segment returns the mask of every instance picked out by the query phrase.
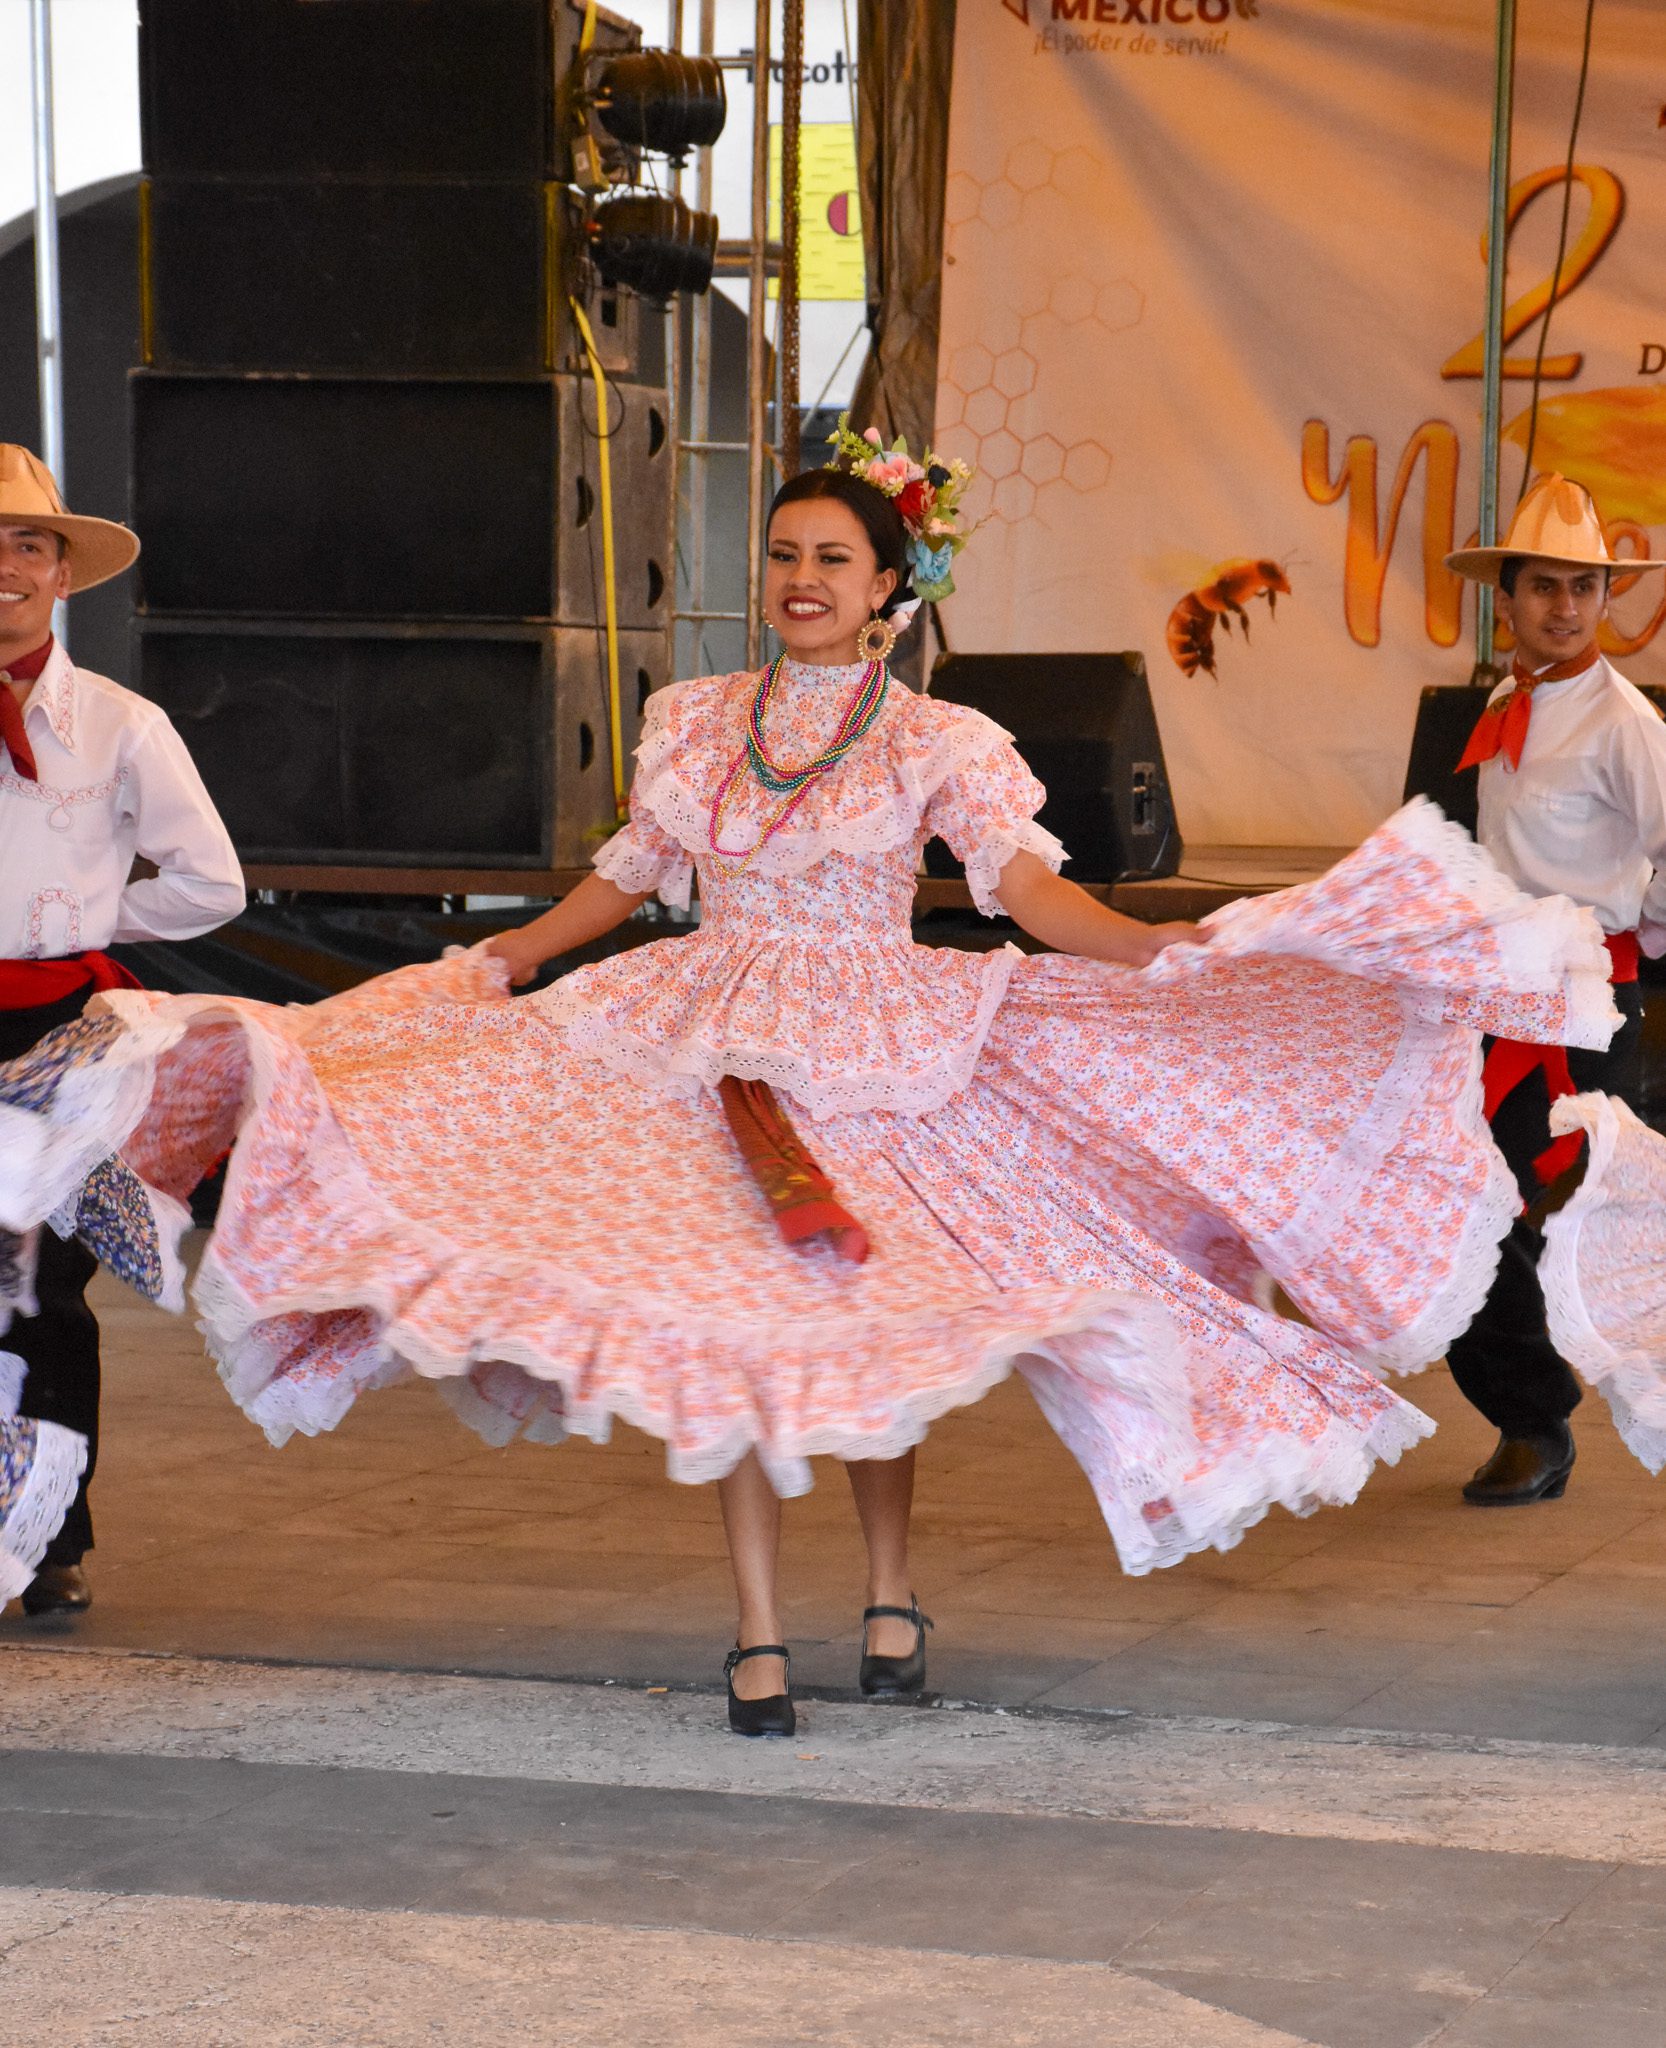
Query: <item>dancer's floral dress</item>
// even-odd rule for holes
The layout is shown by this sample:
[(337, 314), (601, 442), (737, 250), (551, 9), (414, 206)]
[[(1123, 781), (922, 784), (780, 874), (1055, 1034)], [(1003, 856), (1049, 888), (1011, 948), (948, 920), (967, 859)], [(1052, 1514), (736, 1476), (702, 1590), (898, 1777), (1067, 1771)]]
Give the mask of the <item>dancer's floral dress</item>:
[[(0, 1226), (73, 1219), (84, 1175), (112, 1150), (136, 1179), (125, 1201), (103, 1191), (104, 1238), (132, 1244), (136, 1205), (159, 1224), (149, 1290), (177, 1301), (179, 1198), (235, 1138), (221, 1215), (195, 1284), (202, 1322), (232, 1394), (273, 1438), (332, 1427), (364, 1391), (416, 1371), (488, 1439), (604, 1437), (618, 1416), (664, 1439), (673, 1478), (712, 1480), (754, 1447), (782, 1493), (808, 1487), (812, 1457), (889, 1458), (1016, 1368), (1091, 1481), (1126, 1568), (1138, 1572), (1235, 1539), (1270, 1507), (1341, 1501), (1432, 1426), (1377, 1376), (1431, 1362), (1481, 1302), (1517, 1195), (1481, 1119), (1477, 1031), (1600, 1046), (1616, 1023), (1596, 922), (1563, 899), (1528, 900), (1428, 805), (1409, 807), (1321, 881), (1217, 913), (1205, 948), (1173, 948), (1145, 972), (1007, 948), (983, 954), (914, 945), (909, 921), (921, 846), (941, 834), (986, 912), (1013, 852), (1062, 857), (1035, 817), (1045, 795), (1000, 729), (976, 712), (892, 688), (869, 735), (737, 876), (708, 853), (710, 801), (740, 747), (754, 676), (687, 681), (652, 699), (628, 823), (596, 862), (621, 887), (683, 905), (699, 872), (703, 922), (509, 1001), (501, 964), (483, 950), (389, 976), (312, 1008), (118, 992), (57, 1051), (50, 1085), (25, 1061), (0, 1073)], [(785, 1245), (740, 1158), (714, 1089), (724, 1074), (769, 1081), (873, 1244), (865, 1265)], [(824, 745), (859, 672), (788, 668), (769, 714), (774, 758), (809, 759)], [(752, 785), (725, 819), (726, 844), (750, 845), (778, 800)], [(1310, 1328), (1263, 1308), (1270, 1277), (1303, 1308)]]

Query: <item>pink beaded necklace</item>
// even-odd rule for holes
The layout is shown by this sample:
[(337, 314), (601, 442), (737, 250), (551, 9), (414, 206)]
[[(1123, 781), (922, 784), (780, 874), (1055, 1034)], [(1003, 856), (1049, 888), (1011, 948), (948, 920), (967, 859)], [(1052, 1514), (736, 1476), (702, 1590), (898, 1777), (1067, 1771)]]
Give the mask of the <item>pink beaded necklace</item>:
[[(725, 775), (711, 806), (708, 839), (710, 850), (735, 875), (742, 871), (776, 832), (783, 828), (816, 781), (837, 766), (872, 726), (885, 699), (890, 678), (882, 660), (869, 663), (860, 684), (842, 714), (832, 742), (815, 759), (799, 768), (785, 768), (772, 761), (764, 747), (763, 720), (788, 658), (783, 651), (762, 673), (749, 715), (746, 743)], [(747, 849), (724, 848), (719, 842), (727, 803), (738, 777), (749, 764), (762, 786), (785, 797), (767, 822), (758, 840)]]

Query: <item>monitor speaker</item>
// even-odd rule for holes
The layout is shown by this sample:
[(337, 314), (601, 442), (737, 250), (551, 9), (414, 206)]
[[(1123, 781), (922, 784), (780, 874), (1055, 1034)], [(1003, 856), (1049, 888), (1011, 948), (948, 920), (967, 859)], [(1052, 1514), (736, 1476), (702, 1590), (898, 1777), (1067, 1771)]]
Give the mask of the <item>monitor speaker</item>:
[(1487, 690), (1469, 685), (1429, 686), (1421, 691), (1404, 791), (1406, 801), (1421, 794), (1435, 801), (1447, 816), (1473, 834), (1477, 820), (1477, 778), (1471, 770), (1458, 775), (1456, 765), (1487, 700)]
[[(938, 660), (931, 678), (931, 694), (981, 710), (1013, 733), (1018, 749), (1049, 793), (1039, 821), (1062, 840), (1069, 857), (1063, 872), (1075, 880), (1109, 883), (1125, 878), (1168, 876), (1177, 872), (1183, 853), (1143, 656), (1131, 652), (1116, 654), (947, 655)], [(938, 841), (925, 854), (928, 873), (958, 874), (959, 866)]]
[[(1459, 774), (1455, 767), (1488, 700), (1485, 688), (1462, 684), (1425, 687), (1421, 692), (1404, 789), (1405, 800), (1421, 795), (1434, 800), (1448, 817), (1473, 834), (1477, 825), (1477, 774), (1471, 769)], [(1666, 716), (1666, 685), (1643, 686), (1643, 694)]]

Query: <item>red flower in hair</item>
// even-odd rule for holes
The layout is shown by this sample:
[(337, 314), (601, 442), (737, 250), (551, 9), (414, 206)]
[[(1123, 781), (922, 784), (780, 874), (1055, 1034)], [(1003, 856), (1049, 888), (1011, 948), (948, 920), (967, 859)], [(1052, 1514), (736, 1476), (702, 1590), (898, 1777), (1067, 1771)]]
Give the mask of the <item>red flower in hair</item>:
[(900, 516), (911, 526), (919, 526), (923, 521), (934, 495), (923, 479), (916, 478), (907, 483), (894, 500)]

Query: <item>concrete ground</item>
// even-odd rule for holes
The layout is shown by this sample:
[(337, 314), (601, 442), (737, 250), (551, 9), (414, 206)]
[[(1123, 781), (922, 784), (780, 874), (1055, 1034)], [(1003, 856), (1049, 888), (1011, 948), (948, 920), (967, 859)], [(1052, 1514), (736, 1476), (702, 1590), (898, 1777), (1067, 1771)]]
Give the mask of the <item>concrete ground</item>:
[(1456, 1499), (1490, 1435), (1437, 1372), (1408, 1389), (1444, 1426), (1351, 1509), (1265, 1522), (1237, 1550), (1137, 1582), (1119, 1576), (1084, 1483), (1017, 1385), (939, 1426), (922, 1454), (917, 1591), (937, 1621), (926, 1706), (860, 1706), (853, 1695), (862, 1569), (848, 1496), (835, 1469), (788, 1511), (786, 1577), (802, 1719), (796, 1742), (744, 1745), (723, 1732), (716, 1671), (733, 1622), (714, 1498), (669, 1484), (650, 1442), (484, 1451), (420, 1385), (376, 1397), (332, 1437), (272, 1451), (229, 1405), (189, 1328), (98, 1284), (109, 1380), (91, 1613), (73, 1625), (0, 1621), (0, 2040), (31, 2044), (464, 2043), (1151, 2043), (1153, 2048), (1661, 2047), (1666, 2037), (1666, 1488), (1633, 1465), (1590, 1403), (1579, 1415), (1580, 1464), (1563, 1503), (1483, 1514)]

